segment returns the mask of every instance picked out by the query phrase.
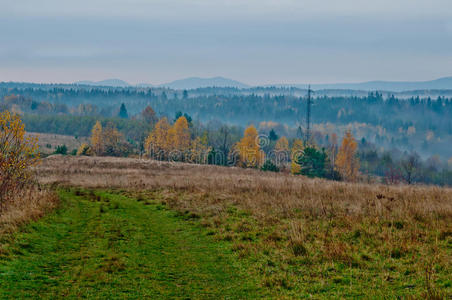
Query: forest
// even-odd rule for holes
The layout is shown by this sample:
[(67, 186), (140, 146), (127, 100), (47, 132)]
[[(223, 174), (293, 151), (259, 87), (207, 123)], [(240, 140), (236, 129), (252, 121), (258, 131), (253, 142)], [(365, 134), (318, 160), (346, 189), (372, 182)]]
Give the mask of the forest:
[[(204, 158), (197, 158), (192, 162), (227, 165), (238, 165), (237, 157), (232, 154), (243, 137), (246, 128), (255, 128), (254, 138), (261, 140), (262, 162), (252, 166), (272, 170), (289, 171), (292, 158), (289, 154), (300, 143), (306, 144), (306, 95), (294, 96), (294, 89), (259, 88), (269, 93), (253, 94), (247, 90), (220, 88), (209, 88), (184, 91), (158, 88), (128, 88), (92, 87), (73, 85), (35, 85), (2, 83), (0, 87), (0, 109), (19, 113), (29, 132), (51, 133), (91, 138), (94, 126), (102, 126), (114, 136), (118, 149), (110, 148), (109, 152), (101, 154), (120, 156), (147, 155), (156, 158), (155, 153), (147, 149), (151, 146), (150, 137), (163, 127), (168, 131), (182, 115), (186, 121), (186, 128), (189, 138), (185, 143), (184, 151), (193, 147), (201, 147), (206, 154)], [(452, 141), (452, 121), (448, 116), (452, 115), (452, 98), (440, 97), (434, 99), (417, 96), (402, 98), (377, 92), (371, 92), (364, 96), (338, 96), (314, 95), (312, 109), (312, 126), (310, 142), (317, 151), (310, 156), (324, 156), (321, 171), (303, 171), (320, 177), (339, 178), (340, 174), (334, 174), (335, 160), (339, 147), (338, 138), (350, 133), (356, 142), (356, 155), (359, 159), (360, 180), (397, 183), (401, 182), (451, 185), (451, 154), (448, 146)], [(287, 154), (284, 162), (278, 161), (275, 149)], [(189, 160), (182, 158), (165, 154), (158, 159)], [(166, 149), (160, 141), (160, 150), (170, 151), (176, 149)], [(79, 149), (68, 149), (68, 153), (76, 154)], [(66, 145), (52, 145), (61, 151)]]

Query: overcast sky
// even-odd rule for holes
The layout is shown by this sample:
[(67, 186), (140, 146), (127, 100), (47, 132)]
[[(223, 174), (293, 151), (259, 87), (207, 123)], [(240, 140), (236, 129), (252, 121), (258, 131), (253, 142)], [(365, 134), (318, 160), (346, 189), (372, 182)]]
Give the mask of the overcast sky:
[(426, 80), (452, 75), (452, 0), (237, 0), (80, 0), (76, 1), (58, 0), (0, 0), (0, 81), (65, 82), (119, 78), (132, 83), (161, 83), (192, 76), (206, 77), (221, 76), (232, 78), (249, 84), (350, 82), (373, 80)]

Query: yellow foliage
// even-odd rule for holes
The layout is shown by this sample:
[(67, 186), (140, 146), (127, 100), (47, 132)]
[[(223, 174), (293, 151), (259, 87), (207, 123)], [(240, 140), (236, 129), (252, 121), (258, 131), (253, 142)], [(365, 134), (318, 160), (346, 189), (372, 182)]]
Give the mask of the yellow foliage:
[(168, 144), (171, 150), (177, 150), (183, 152), (189, 150), (190, 144), (190, 133), (187, 119), (183, 116), (180, 116), (173, 125), (168, 132)]
[(104, 146), (102, 127), (101, 123), (98, 120), (94, 126), (93, 126), (92, 130), (91, 139), (91, 143), (93, 151), (96, 155), (102, 155)]
[(93, 153), (92, 149), (88, 144), (84, 143), (78, 148), (76, 155), (79, 156), (89, 156), (93, 155)]
[(357, 157), (357, 151), (358, 145), (356, 141), (350, 131), (347, 131), (343, 139), (340, 147), (338, 152), (335, 164), (338, 171), (345, 180), (352, 181), (356, 181), (358, 176), (359, 168), (359, 161)]
[(276, 142), (275, 147), (275, 151), (289, 151), (289, 143), (286, 137), (284, 136), (283, 136)]
[(258, 133), (255, 127), (252, 125), (245, 129), (244, 136), (236, 145), (235, 148), (239, 155), (239, 164), (244, 167), (248, 167), (253, 168), (260, 166), (264, 162), (265, 154), (260, 149), (258, 141)]
[(298, 159), (302, 156), (304, 148), (303, 142), (299, 139), (295, 139), (292, 146), (291, 153), (291, 173), (294, 174), (299, 174), (301, 171), (301, 165), (298, 164)]
[(145, 142), (145, 148), (148, 155), (157, 158), (163, 159), (163, 155), (169, 150), (168, 141), (168, 132), (170, 128), (170, 124), (168, 122), (167, 118), (164, 117), (157, 122), (155, 126), (153, 131), (150, 133)]
[(121, 133), (117, 130), (113, 123), (108, 123), (106, 127), (104, 128), (102, 136), (104, 152), (105, 155), (121, 155), (123, 151), (122, 152), (121, 145), (121, 141), (123, 137)]
[(191, 143), (190, 152), (190, 156), (189, 158), (190, 162), (197, 163), (206, 163), (207, 157), (210, 150), (211, 149), (207, 146), (207, 142), (200, 137), (196, 137)]
[(29, 168), (37, 163), (39, 159), (38, 146), (36, 137), (25, 138), (25, 127), (18, 115), (12, 114), (8, 111), (0, 112), (0, 210), (3, 201), (7, 197), (8, 193), (12, 192), (13, 188), (26, 183), (30, 178), (31, 174)]

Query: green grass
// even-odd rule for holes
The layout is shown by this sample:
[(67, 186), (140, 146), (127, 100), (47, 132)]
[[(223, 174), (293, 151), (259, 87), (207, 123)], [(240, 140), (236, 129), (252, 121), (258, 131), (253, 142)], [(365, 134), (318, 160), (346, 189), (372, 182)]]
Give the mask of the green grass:
[(247, 271), (246, 261), (238, 260), (229, 242), (215, 241), (207, 229), (200, 226), (198, 222), (191, 222), (186, 220), (158, 204), (103, 192), (91, 192), (76, 190), (61, 190), (60, 195), (62, 202), (61, 207), (53, 213), (36, 222), (29, 224), (13, 235), (2, 237), (0, 241), (0, 298), (65, 298), (144, 299), (173, 298), (196, 299), (217, 298), (240, 299), (261, 297), (263, 291)]

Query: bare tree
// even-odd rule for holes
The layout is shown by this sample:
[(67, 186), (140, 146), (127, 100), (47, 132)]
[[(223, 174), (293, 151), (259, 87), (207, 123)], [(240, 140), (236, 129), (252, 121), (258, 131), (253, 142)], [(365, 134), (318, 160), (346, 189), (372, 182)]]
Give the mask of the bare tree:
[(420, 158), (418, 154), (416, 153), (411, 153), (409, 156), (401, 161), (401, 169), (403, 176), (405, 180), (408, 184), (412, 184), (416, 179), (419, 175), (420, 162)]

